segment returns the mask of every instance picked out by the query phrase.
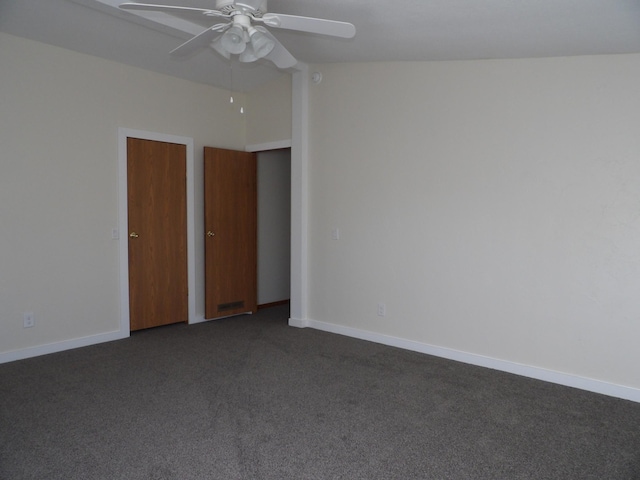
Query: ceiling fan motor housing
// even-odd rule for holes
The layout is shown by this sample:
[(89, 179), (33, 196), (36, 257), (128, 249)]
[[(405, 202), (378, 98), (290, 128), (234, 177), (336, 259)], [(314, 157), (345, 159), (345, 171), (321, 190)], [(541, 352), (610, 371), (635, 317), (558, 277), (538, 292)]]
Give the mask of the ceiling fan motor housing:
[(255, 17), (262, 17), (263, 14), (267, 12), (267, 0), (248, 1), (250, 2), (231, 0), (216, 0), (216, 7), (217, 10), (226, 14), (240, 13), (245, 14), (249, 14)]

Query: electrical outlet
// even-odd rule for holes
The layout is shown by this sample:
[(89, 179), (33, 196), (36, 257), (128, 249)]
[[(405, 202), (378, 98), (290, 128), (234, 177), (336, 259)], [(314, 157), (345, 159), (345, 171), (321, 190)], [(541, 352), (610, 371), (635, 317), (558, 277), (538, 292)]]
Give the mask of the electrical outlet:
[(378, 303), (377, 308), (377, 315), (380, 316), (385, 316), (386, 314), (386, 305), (383, 303)]
[(30, 328), (35, 326), (35, 317), (33, 312), (26, 312), (24, 313), (23, 314), (23, 328)]
[(332, 239), (335, 240), (339, 240), (340, 238), (340, 232), (339, 228), (333, 228), (331, 233), (332, 235)]

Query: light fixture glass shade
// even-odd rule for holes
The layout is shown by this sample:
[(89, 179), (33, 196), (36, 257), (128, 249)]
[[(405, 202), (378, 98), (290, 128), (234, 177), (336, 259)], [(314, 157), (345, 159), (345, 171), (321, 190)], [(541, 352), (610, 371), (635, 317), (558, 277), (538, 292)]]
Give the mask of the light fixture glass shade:
[(248, 43), (245, 50), (239, 55), (239, 61), (245, 63), (249, 63), (258, 60), (258, 58), (255, 54), (254, 50), (251, 43)]
[(250, 38), (250, 43), (253, 49), (254, 55), (258, 58), (262, 58), (270, 53), (273, 49), (275, 45), (274, 41), (268, 37), (264, 34), (254, 29), (250, 29), (253, 30), (249, 32)]
[(222, 46), (221, 42), (221, 38), (219, 38), (212, 42), (211, 46), (220, 54), (227, 59), (230, 59), (230, 53)]
[(234, 25), (226, 31), (221, 38), (221, 44), (223, 48), (232, 54), (239, 54), (243, 52), (246, 47), (246, 43), (244, 37), (244, 33), (243, 28), (237, 25)]

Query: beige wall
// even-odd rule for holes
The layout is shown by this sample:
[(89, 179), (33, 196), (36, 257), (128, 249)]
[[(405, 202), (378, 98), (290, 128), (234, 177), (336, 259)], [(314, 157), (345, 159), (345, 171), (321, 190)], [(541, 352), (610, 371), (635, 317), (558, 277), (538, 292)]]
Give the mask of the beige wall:
[[(196, 161), (196, 219), (202, 215), (202, 189), (200, 183), (203, 145), (243, 149), (245, 144), (244, 116), (230, 110), (227, 91), (157, 74), (0, 33), (0, 354), (115, 331), (119, 327), (118, 241), (111, 238), (111, 230), (118, 227), (118, 127), (148, 131), (194, 138)], [(23, 329), (21, 314), (26, 311), (35, 312), (36, 328)], [(202, 291), (202, 269), (198, 273), (198, 296)], [(198, 255), (202, 257), (202, 242), (198, 242)]]
[(246, 141), (247, 145), (260, 145), (274, 142), (291, 141), (291, 113), (292, 109), (291, 78), (290, 74), (283, 74), (282, 76), (251, 92), (247, 96), (247, 114)]
[[(640, 388), (638, 339), (640, 335), (640, 109), (640, 55), (544, 59), (426, 63), (339, 64), (314, 67), (324, 75), (321, 85), (310, 85), (309, 152), (309, 319), (362, 332), (369, 332), (613, 384)], [(386, 303), (386, 317), (377, 316), (377, 303)], [(332, 240), (332, 228), (340, 228), (340, 240)]]
[[(639, 338), (640, 244), (640, 140), (636, 130), (640, 122), (640, 55), (500, 61), (322, 65), (323, 83), (310, 85), (309, 142), (309, 319), (361, 332), (368, 332), (640, 389), (636, 366), (640, 361), (635, 339)], [(110, 231), (118, 226), (118, 127), (194, 137), (196, 159), (196, 220), (202, 214), (201, 159), (203, 145), (242, 149), (247, 145), (286, 141), (291, 138), (291, 80), (288, 74), (246, 97), (247, 115), (231, 110), (226, 91), (152, 73), (0, 33), (0, 357), (6, 353), (117, 330), (119, 318), (118, 249)], [(35, 312), (36, 328), (22, 329), (24, 311)], [(376, 316), (376, 304), (386, 303), (387, 316)], [(333, 228), (340, 228), (340, 240), (331, 240)], [(196, 294), (201, 297), (201, 269)]]

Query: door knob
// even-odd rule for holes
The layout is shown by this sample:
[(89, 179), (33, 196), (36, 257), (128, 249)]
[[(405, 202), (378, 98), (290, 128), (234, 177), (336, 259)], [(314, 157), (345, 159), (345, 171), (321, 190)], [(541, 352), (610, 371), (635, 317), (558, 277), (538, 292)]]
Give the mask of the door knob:
[(210, 229), (208, 232), (207, 230), (207, 236), (209, 237), (213, 237), (215, 235), (214, 232), (213, 233)]
[(135, 232), (131, 232), (129, 235), (130, 238), (137, 238), (140, 236)]

